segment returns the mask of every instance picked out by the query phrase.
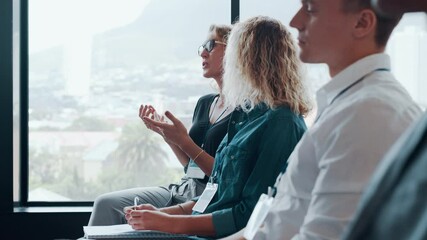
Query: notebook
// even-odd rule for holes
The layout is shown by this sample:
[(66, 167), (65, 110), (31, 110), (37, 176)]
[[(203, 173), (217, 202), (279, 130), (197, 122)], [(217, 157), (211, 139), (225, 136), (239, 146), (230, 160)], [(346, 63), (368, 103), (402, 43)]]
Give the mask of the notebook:
[(134, 230), (130, 225), (126, 224), (119, 224), (121, 225), (99, 226), (84, 226), (83, 228), (86, 239), (175, 239), (179, 240), (184, 239), (189, 239), (187, 235), (179, 234), (174, 234), (157, 231), (147, 230)]

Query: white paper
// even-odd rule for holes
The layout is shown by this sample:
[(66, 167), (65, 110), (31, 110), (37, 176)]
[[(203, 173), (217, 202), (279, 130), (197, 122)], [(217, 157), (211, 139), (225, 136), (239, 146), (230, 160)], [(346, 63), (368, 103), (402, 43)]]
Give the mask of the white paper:
[(245, 239), (250, 240), (252, 240), (257, 231), (264, 221), (272, 205), (273, 199), (273, 198), (265, 194), (262, 194), (259, 199), (255, 207), (247, 224), (245, 229), (244, 234)]
[(83, 229), (85, 234), (85, 238), (90, 238), (120, 239), (126, 238), (151, 239), (161, 238), (166, 239), (186, 239), (187, 235), (181, 234), (173, 234), (164, 232), (149, 230), (135, 230), (128, 224), (118, 224), (120, 225), (98, 226), (84, 226)]
[(89, 236), (102, 235), (115, 235), (123, 233), (131, 232), (136, 231), (128, 224), (120, 224), (120, 225), (100, 226), (83, 226), (85, 234)]

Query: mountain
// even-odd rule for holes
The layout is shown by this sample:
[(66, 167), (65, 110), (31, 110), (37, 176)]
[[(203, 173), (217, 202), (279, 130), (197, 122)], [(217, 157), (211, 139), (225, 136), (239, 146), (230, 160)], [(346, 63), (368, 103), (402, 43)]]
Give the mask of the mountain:
[(146, 7), (138, 19), (128, 25), (105, 32), (95, 36), (93, 43), (94, 67), (117, 66), (115, 67), (149, 65), (155, 65), (165, 63), (181, 63), (197, 58), (197, 48), (206, 38), (209, 27), (212, 23), (229, 23), (230, 19), (230, 6), (228, 1), (206, 1), (194, 0), (172, 1), (153, 0)]

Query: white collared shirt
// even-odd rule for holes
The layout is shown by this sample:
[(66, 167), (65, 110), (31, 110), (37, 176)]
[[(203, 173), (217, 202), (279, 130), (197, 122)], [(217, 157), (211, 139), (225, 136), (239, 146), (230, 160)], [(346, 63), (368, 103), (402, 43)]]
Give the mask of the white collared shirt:
[(288, 160), (289, 164), (286, 172), (278, 185), (277, 193), (272, 208), (268, 214), (263, 226), (258, 231), (254, 239), (339, 239), (349, 222), (352, 218), (360, 197), (378, 163), (386, 152), (408, 126), (412, 124), (421, 115), (421, 110), (411, 98), (407, 92), (395, 79), (389, 71), (382, 71), (390, 68), (390, 60), (387, 54), (374, 54), (360, 60), (348, 67), (333, 78), (317, 92), (318, 112), (318, 118), (311, 128), (305, 133)]

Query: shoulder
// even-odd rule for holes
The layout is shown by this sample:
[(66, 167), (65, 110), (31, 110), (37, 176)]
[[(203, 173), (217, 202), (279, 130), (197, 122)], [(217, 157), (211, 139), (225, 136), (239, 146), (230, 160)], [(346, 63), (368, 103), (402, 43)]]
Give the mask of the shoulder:
[(286, 105), (282, 105), (268, 110), (265, 115), (266, 118), (269, 123), (268, 125), (271, 127), (276, 128), (285, 128), (286, 126), (290, 126), (296, 128), (300, 128), (304, 130), (306, 129), (306, 125), (304, 120), (302, 116), (295, 113), (287, 106)]
[(321, 139), (332, 138), (346, 138), (352, 142), (361, 141), (370, 142), (367, 139), (384, 141), (394, 139), (400, 134), (421, 115), (421, 109), (412, 99), (407, 92), (394, 78), (391, 74), (375, 74), (352, 90), (352, 92), (334, 102), (330, 107), (326, 108), (317, 123), (311, 127), (310, 132)]
[(211, 94), (208, 94), (203, 96), (199, 98), (198, 103), (198, 104), (207, 103), (211, 103), (216, 96), (218, 96), (218, 94), (214, 94), (215, 93)]
[(355, 93), (356, 96), (359, 95), (358, 99), (362, 102), (383, 102), (384, 105), (395, 105), (398, 107), (407, 105), (411, 105), (415, 103), (411, 97), (406, 89), (400, 84), (390, 72), (375, 72), (365, 80), (368, 81), (363, 81)]
[(389, 122), (393, 120), (398, 121), (411, 119), (412, 120), (421, 114), (421, 109), (412, 98), (404, 87), (389, 73), (383, 73), (379, 74), (377, 73), (370, 77), (369, 80), (362, 84), (359, 90), (352, 94), (355, 96), (349, 96), (349, 101), (345, 104), (348, 112), (351, 112), (362, 117), (374, 120), (375, 119), (383, 119)]
[(285, 105), (282, 105), (277, 107), (269, 109), (266, 113), (266, 117), (268, 118), (275, 119), (284, 119), (299, 120), (303, 118), (299, 115), (293, 112), (289, 107)]
[(202, 110), (200, 109), (205, 109), (209, 108), (211, 104), (215, 98), (219, 94), (208, 94), (199, 98), (195, 107), (195, 113), (196, 113)]

